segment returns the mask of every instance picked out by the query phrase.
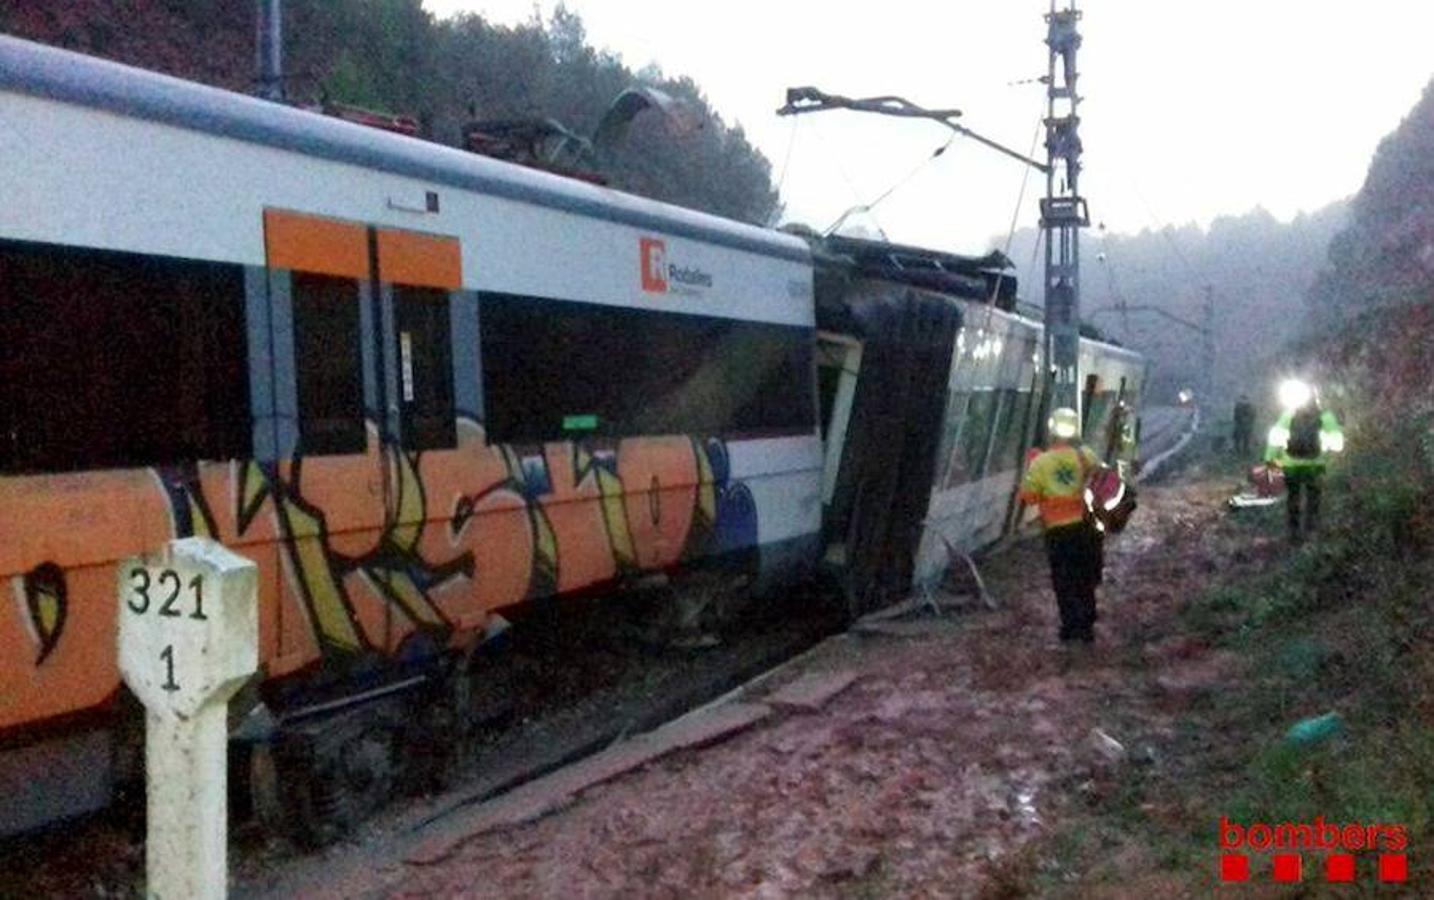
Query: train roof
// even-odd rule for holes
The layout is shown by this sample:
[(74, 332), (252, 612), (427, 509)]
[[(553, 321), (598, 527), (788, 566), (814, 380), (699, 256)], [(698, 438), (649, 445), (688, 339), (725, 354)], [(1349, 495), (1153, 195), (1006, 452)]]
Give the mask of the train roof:
[(25, 94), (363, 167), (735, 249), (805, 263), (812, 261), (810, 247), (800, 238), (482, 156), (453, 147), (383, 131), (277, 103), (0, 34), (0, 91)]
[(981, 303), (995, 302), (998, 309), (1013, 312), (1016, 300), (1017, 280), (1009, 271), (1014, 267), (1005, 255), (995, 250), (980, 258), (889, 242), (832, 235), (821, 240), (827, 262), (850, 267), (856, 275), (920, 287), (944, 294)]
[[(1043, 312), (1017, 300), (1017, 277), (1010, 273), (1015, 264), (997, 249), (979, 258), (890, 242), (848, 237), (807, 235), (814, 245), (819, 275), (818, 282), (818, 309), (837, 328), (849, 315), (845, 285), (850, 276), (909, 285), (942, 296), (990, 306), (994, 297), (994, 307), (1013, 319), (1041, 329)], [(1133, 360), (1143, 359), (1140, 354), (1083, 322), (1080, 331), (1082, 343), (1100, 347), (1102, 351)]]

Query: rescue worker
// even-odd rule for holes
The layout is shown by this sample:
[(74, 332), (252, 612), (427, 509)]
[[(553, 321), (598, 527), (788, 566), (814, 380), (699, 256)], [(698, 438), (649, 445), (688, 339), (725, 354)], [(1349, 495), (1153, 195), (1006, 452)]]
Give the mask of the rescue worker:
[(1255, 409), (1248, 395), (1242, 393), (1234, 406), (1233, 415), (1233, 429), (1232, 440), (1234, 452), (1243, 460), (1249, 457), (1255, 417)]
[(1332, 412), (1322, 409), (1316, 391), (1304, 382), (1292, 380), (1281, 385), (1280, 398), (1284, 411), (1268, 433), (1265, 461), (1283, 470), (1287, 496), (1288, 525), (1291, 542), (1298, 543), (1317, 528), (1321, 494), (1321, 480), (1330, 456), (1343, 451), (1344, 438), (1340, 425)]
[(1099, 468), (1100, 462), (1094, 451), (1078, 442), (1079, 420), (1075, 409), (1059, 408), (1052, 413), (1048, 425), (1052, 440), (1049, 449), (1032, 458), (1023, 479), (1020, 497), (1022, 504), (1037, 506), (1043, 525), (1052, 581), (1060, 616), (1059, 638), (1064, 642), (1075, 640), (1090, 644), (1094, 639), (1093, 625), (1096, 619), (1096, 588), (1101, 579), (1103, 543), (1101, 534), (1087, 518), (1084, 491), (1090, 478)]

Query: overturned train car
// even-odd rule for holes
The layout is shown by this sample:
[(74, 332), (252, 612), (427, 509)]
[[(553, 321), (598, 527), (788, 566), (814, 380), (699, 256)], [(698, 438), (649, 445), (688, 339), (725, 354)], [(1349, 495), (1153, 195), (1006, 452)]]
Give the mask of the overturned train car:
[[(806, 241), (367, 127), (0, 36), (0, 188), (0, 466), (0, 575), (10, 592), (0, 617), (0, 835), (99, 808), (139, 765), (137, 718), (116, 671), (116, 563), (179, 536), (208, 535), (259, 564), (261, 676), (232, 705), (236, 753), (280, 815), (317, 827), (358, 817), (389, 786), (383, 775), (415, 732), (430, 750), (464, 727), (473, 661), (501, 611), (549, 598), (615, 590), (652, 576), (717, 578), (758, 592), (826, 565), (838, 572), (857, 606), (879, 602), (943, 565), (943, 548), (984, 545), (1009, 527), (1014, 472), (1044, 419), (1037, 325), (1008, 311), (1015, 287), (996, 265), (885, 245)], [(1097, 433), (1112, 409), (1138, 400), (1138, 360), (1122, 350), (1090, 343), (1090, 420)]]
[[(1041, 360), (1043, 330), (1039, 322), (1016, 313), (1016, 283), (1000, 253), (978, 259), (860, 239), (828, 238), (817, 251), (818, 365), (825, 458), (823, 487), (825, 559), (838, 574), (853, 613), (874, 608), (939, 575), (957, 555), (975, 552), (1010, 532), (1017, 523), (1016, 487), (1027, 451), (1044, 443), (1049, 397)], [(1081, 341), (1083, 436), (1110, 465), (1126, 465), (1134, 460), (1144, 362), (1138, 354), (1091, 336)]]

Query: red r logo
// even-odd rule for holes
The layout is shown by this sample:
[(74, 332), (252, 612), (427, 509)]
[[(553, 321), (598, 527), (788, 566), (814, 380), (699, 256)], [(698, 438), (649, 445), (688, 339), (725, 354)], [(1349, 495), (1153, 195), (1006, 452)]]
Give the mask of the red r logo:
[(655, 293), (666, 293), (668, 289), (665, 258), (665, 243), (661, 240), (653, 238), (640, 238), (641, 286), (644, 291)]

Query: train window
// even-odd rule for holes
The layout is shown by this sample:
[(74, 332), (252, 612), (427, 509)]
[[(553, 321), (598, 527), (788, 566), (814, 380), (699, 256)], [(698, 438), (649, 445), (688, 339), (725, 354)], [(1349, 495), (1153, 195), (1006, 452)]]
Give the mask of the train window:
[(495, 442), (540, 441), (590, 435), (610, 437), (669, 433), (732, 435), (811, 433), (816, 427), (813, 375), (813, 332), (808, 328), (486, 293), (481, 297), (481, 349), (488, 433)]
[(1102, 445), (1104, 436), (1108, 428), (1110, 415), (1113, 411), (1116, 398), (1116, 392), (1107, 390), (1099, 392), (1090, 397), (1083, 434), (1085, 441), (1094, 448)]
[(249, 456), (252, 434), (241, 266), (26, 242), (0, 241), (0, 416), (0, 472), (37, 473), (156, 465), (191, 460), (219, 460)]
[(953, 451), (957, 446), (970, 394), (964, 391), (949, 391), (943, 422), (943, 431), (937, 457), (938, 479), (936, 483), (941, 486), (948, 487), (963, 483), (964, 461)]
[(299, 421), (299, 453), (306, 455), (327, 455), (365, 452), (366, 442), (363, 405), (359, 283), (355, 279), (295, 272), (292, 283), (293, 326)]
[(1001, 474), (1016, 468), (1022, 464), (1023, 443), (1028, 424), (1032, 396), (1030, 392), (1007, 389), (1004, 393), (1009, 396), (1002, 402), (1006, 409), (1001, 426), (1001, 432), (994, 449), (990, 467), (991, 474)]
[(963, 427), (960, 443), (963, 476), (962, 481), (976, 481), (984, 477), (987, 451), (997, 412), (998, 398), (996, 391), (988, 389), (973, 392), (968, 406), (966, 421)]
[(1087, 432), (1093, 400), (1099, 387), (1100, 381), (1098, 374), (1090, 374), (1086, 377), (1084, 390), (1081, 399), (1082, 421), (1082, 429), (1083, 433)]
[(397, 286), (393, 287), (398, 346), (398, 383), (403, 447), (417, 450), (456, 447), (449, 293), (443, 289)]
[(1012, 421), (1011, 410), (1015, 392), (1013, 389), (996, 389), (991, 424), (991, 431), (988, 437), (988, 454), (982, 474), (987, 477), (999, 474), (1005, 471), (1001, 454)]

